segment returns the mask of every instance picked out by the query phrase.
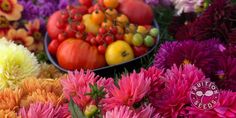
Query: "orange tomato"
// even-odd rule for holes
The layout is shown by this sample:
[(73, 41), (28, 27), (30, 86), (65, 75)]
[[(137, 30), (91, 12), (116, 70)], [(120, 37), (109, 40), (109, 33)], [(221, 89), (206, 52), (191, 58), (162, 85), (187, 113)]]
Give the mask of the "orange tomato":
[(103, 22), (105, 18), (105, 14), (100, 10), (95, 10), (92, 14), (92, 21), (96, 23), (97, 24), (101, 24)]
[(105, 12), (105, 13), (107, 19), (112, 20), (116, 18), (118, 14), (118, 13), (116, 9), (108, 8)]
[(122, 26), (124, 26), (128, 24), (129, 22), (129, 20), (127, 16), (123, 14), (119, 16), (116, 18), (116, 20), (118, 23), (119, 24)]
[(108, 8), (115, 8), (119, 5), (119, 1), (117, 0), (104, 0), (104, 5)]
[(107, 29), (113, 25), (112, 21), (108, 20), (106, 20), (100, 25), (104, 28)]
[(123, 27), (119, 26), (116, 26), (118, 31), (118, 33), (123, 34), (124, 32), (124, 31)]

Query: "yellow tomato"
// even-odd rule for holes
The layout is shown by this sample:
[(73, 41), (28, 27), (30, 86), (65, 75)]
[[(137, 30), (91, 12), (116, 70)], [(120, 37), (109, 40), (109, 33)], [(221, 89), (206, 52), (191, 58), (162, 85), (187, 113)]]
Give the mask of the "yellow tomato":
[(113, 25), (112, 21), (108, 20), (106, 20), (101, 24), (101, 28), (102, 27), (107, 29)]
[(133, 34), (134, 33), (128, 33), (124, 35), (124, 40), (131, 45), (132, 44)]
[(116, 18), (116, 20), (118, 23), (119, 24), (122, 26), (126, 26), (129, 22), (129, 20), (127, 16), (123, 14), (119, 16)]
[(133, 33), (135, 33), (136, 29), (136, 26), (133, 24), (129, 24), (128, 28), (128, 32)]
[(106, 61), (108, 65), (114, 65), (129, 61), (133, 59), (134, 58), (134, 54), (132, 49), (130, 45), (126, 42), (121, 40), (119, 40), (114, 42), (108, 46), (105, 54)]
[(104, 0), (103, 2), (106, 7), (109, 8), (115, 8), (119, 5), (119, 1), (117, 0)]
[(138, 26), (137, 31), (139, 33), (143, 35), (144, 35), (149, 32), (148, 31), (144, 26), (143, 26)]
[(118, 14), (117, 10), (115, 9), (108, 8), (105, 12), (105, 13), (107, 19), (112, 20), (116, 18)]
[(95, 10), (92, 14), (91, 19), (92, 17), (93, 22), (97, 23), (95, 24), (100, 24), (104, 21), (105, 17), (105, 14), (100, 10)]
[(91, 15), (89, 14), (87, 14), (83, 16), (83, 21), (82, 21), (84, 24), (86, 28), (85, 32), (86, 30), (86, 32), (90, 32), (94, 34), (97, 34), (99, 29), (99, 25), (92, 21), (94, 20), (91, 19)]

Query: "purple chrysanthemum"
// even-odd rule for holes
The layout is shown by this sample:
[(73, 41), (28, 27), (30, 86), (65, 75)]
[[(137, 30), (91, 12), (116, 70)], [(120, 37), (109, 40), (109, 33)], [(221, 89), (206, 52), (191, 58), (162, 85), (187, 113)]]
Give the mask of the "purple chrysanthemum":
[(174, 63), (178, 66), (184, 64), (193, 64), (197, 67), (203, 70), (203, 72), (209, 76), (213, 74), (214, 70), (216, 67), (217, 62), (216, 58), (219, 56), (220, 52), (219, 48), (220, 42), (219, 44), (218, 40), (215, 40), (211, 39), (213, 40), (199, 41), (188, 40), (180, 42), (167, 42), (162, 45), (159, 50), (155, 57), (154, 64), (156, 67), (166, 69), (170, 68)]

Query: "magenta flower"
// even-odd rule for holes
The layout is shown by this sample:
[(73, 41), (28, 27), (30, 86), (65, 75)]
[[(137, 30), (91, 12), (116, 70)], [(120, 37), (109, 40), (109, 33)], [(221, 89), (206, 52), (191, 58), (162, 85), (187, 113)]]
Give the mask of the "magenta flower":
[(132, 111), (130, 107), (126, 106), (118, 106), (120, 107), (115, 107), (113, 110), (109, 111), (107, 111), (103, 117), (104, 118), (138, 118), (134, 111), (133, 110)]
[(178, 66), (179, 66), (183, 64), (193, 64), (197, 67), (201, 69), (208, 76), (214, 75), (215, 69), (218, 62), (217, 62), (216, 58), (218, 58), (221, 52), (220, 53), (219, 47), (220, 43), (216, 40), (210, 39), (212, 40), (201, 41), (197, 41), (189, 40), (178, 42), (167, 42), (161, 45), (161, 46), (155, 57), (154, 64), (155, 67), (166, 69), (170, 68), (174, 63)]
[(101, 102), (102, 102), (104, 109), (104, 111), (108, 111), (120, 106), (126, 105), (127, 106), (132, 106), (136, 103), (141, 101), (148, 92), (149, 90), (150, 92), (150, 86), (151, 82), (150, 78), (145, 78), (144, 73), (138, 73), (134, 72), (129, 75), (125, 76), (123, 75), (121, 79), (120, 79), (118, 83), (118, 87), (114, 85), (109, 91), (111, 96), (102, 100)]
[(194, 66), (192, 65), (187, 64), (185, 65), (179, 67), (179, 68), (175, 65), (170, 69), (167, 70), (164, 76), (164, 78), (166, 82), (165, 88), (157, 94), (158, 94), (155, 101), (153, 101), (153, 105), (156, 107), (158, 112), (164, 117), (177, 117), (180, 113), (180, 112), (184, 107), (185, 105), (190, 104), (189, 95), (191, 86), (199, 81), (206, 80), (207, 80), (204, 75), (203, 72)]

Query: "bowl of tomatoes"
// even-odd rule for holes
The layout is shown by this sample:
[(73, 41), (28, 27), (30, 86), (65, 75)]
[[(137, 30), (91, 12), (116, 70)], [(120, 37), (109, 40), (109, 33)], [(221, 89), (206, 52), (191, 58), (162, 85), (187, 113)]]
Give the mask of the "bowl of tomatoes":
[(44, 45), (47, 56), (51, 63), (59, 69), (64, 72), (82, 69), (89, 69), (102, 76), (114, 76), (114, 74), (123, 71), (124, 69), (132, 70), (136, 67), (142, 67), (141, 63), (142, 59), (152, 55), (158, 44), (159, 38), (159, 28), (157, 22), (152, 19), (146, 14), (152, 14), (148, 6), (141, 2), (138, 4), (144, 5), (146, 10), (145, 14), (148, 19), (143, 20), (138, 19), (137, 16), (132, 16), (131, 12), (126, 13), (129, 9), (127, 4), (123, 5), (127, 7), (121, 8), (123, 10), (117, 10), (117, 5), (110, 6), (106, 6), (99, 8), (103, 6), (97, 4), (93, 5), (89, 8), (83, 5), (75, 6), (68, 6), (66, 9), (55, 12), (49, 19), (47, 25), (47, 32), (45, 36)]

